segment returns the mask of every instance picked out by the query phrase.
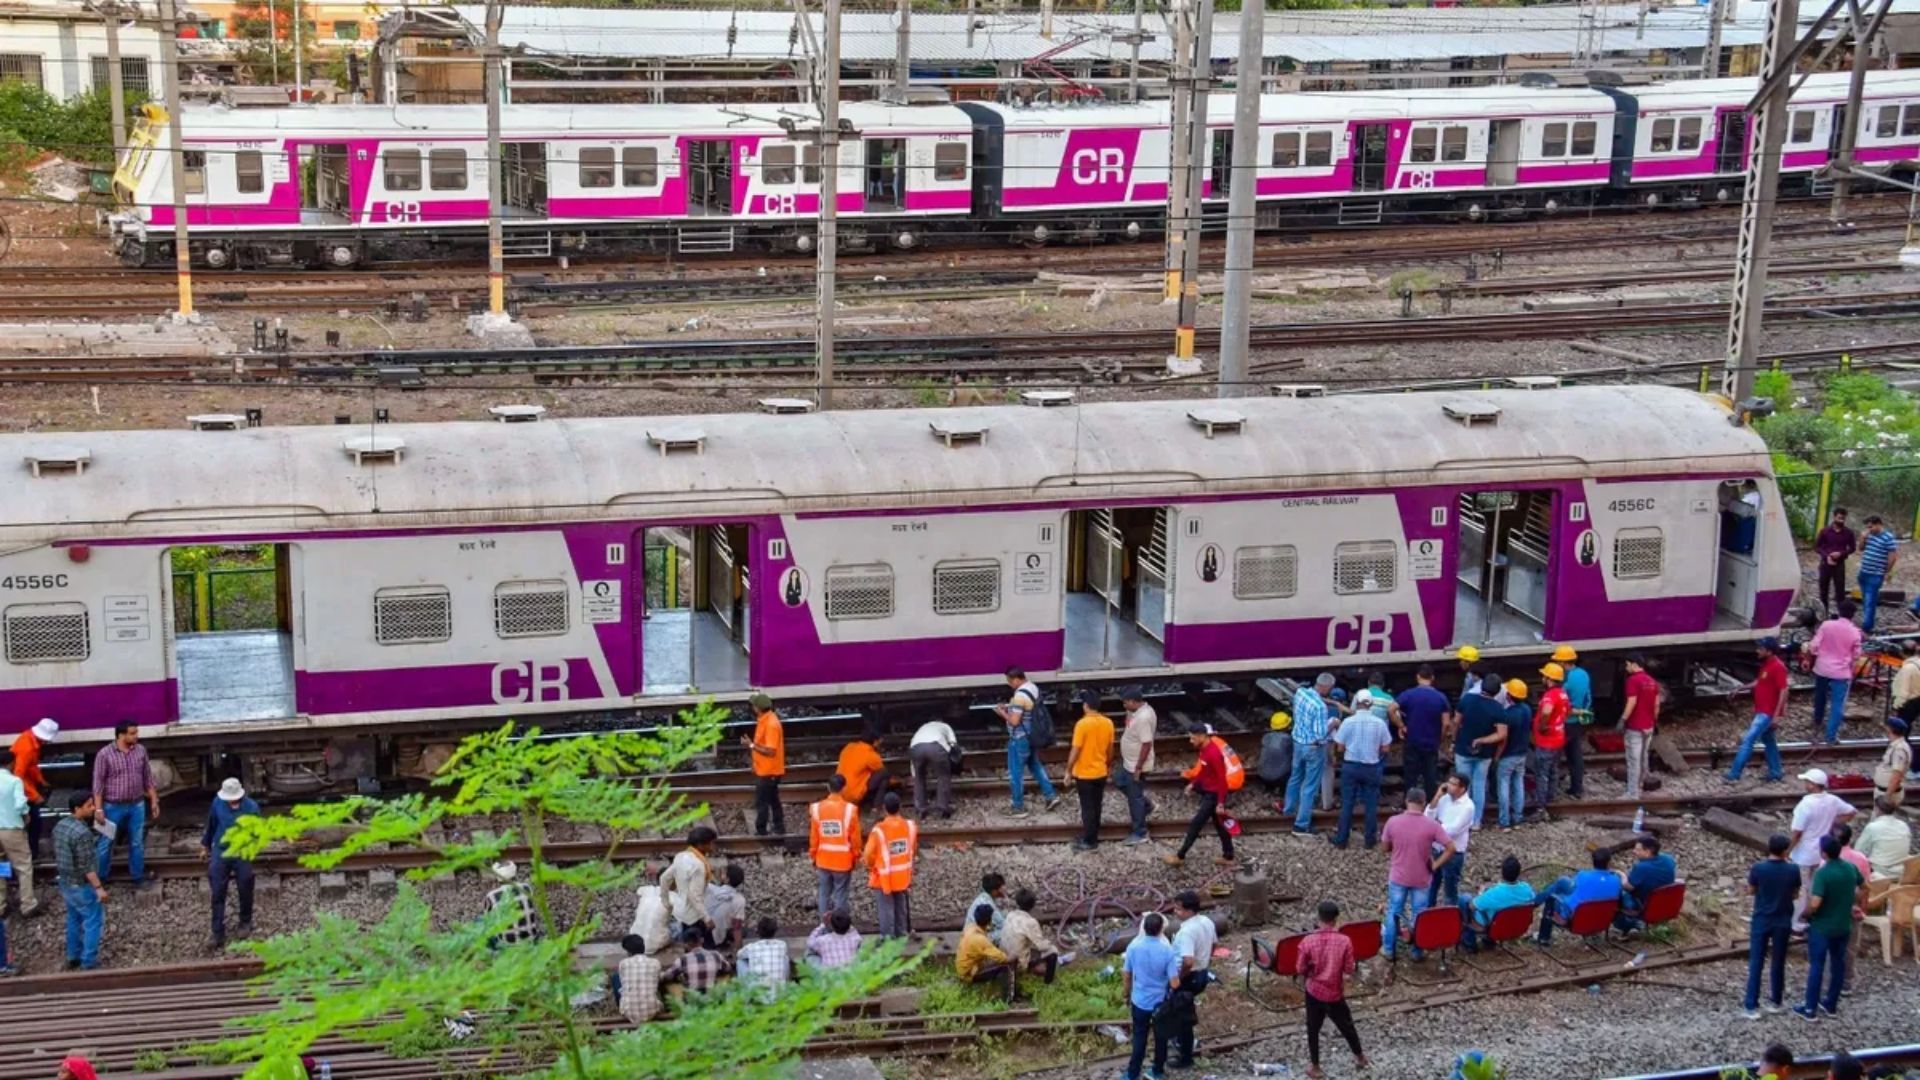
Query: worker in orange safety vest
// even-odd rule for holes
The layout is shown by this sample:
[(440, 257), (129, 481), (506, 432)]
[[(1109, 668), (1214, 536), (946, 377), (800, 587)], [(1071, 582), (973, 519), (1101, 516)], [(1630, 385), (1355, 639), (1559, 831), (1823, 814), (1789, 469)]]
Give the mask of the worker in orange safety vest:
[(918, 843), (918, 824), (900, 817), (901, 801), (898, 793), (888, 792), (882, 801), (885, 814), (868, 835), (863, 855), (869, 870), (869, 884), (876, 902), (881, 937), (904, 937), (911, 933), (911, 923), (909, 898)]
[(829, 794), (826, 798), (809, 805), (810, 828), (809, 855), (816, 869), (818, 906), (823, 925), (835, 910), (848, 909), (850, 882), (861, 844), (861, 831), (858, 807), (844, 798), (845, 778), (836, 772), (828, 777)]

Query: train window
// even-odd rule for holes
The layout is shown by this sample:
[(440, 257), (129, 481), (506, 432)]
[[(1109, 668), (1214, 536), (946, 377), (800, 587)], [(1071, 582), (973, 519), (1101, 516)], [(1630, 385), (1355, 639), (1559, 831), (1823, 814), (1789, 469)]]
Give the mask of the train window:
[(992, 612), (1000, 606), (1001, 566), (999, 560), (967, 560), (938, 563), (933, 569), (933, 607), (936, 614), (947, 615)]
[(1546, 158), (1564, 158), (1567, 153), (1569, 126), (1565, 121), (1543, 124), (1542, 134), (1541, 157)]
[(382, 151), (383, 175), (383, 186), (388, 191), (419, 191), (422, 185), (422, 165), (420, 152), (416, 149), (388, 149)]
[(1664, 554), (1664, 539), (1662, 530), (1656, 527), (1620, 529), (1614, 534), (1613, 575), (1616, 579), (1634, 579), (1657, 578), (1662, 574)]
[(374, 625), (376, 642), (383, 645), (442, 642), (450, 640), (452, 627), (450, 592), (443, 586), (383, 588), (374, 593)]
[(579, 186), (584, 189), (612, 188), (615, 184), (614, 151), (611, 147), (593, 147), (580, 149), (578, 178)]
[(1900, 106), (1894, 105), (1880, 107), (1877, 113), (1876, 122), (1874, 133), (1876, 137), (1885, 138), (1894, 137), (1896, 133), (1900, 114)]
[(1903, 107), (1900, 133), (1902, 137), (1909, 137), (1920, 136), (1920, 105), (1914, 105), (1910, 104)]
[(205, 187), (206, 153), (202, 151), (184, 151), (183, 156), (185, 175), (185, 193), (190, 194), (204, 194)]
[(956, 142), (936, 144), (934, 156), (936, 181), (962, 181), (966, 179), (970, 152), (968, 144)]
[(259, 193), (265, 190), (264, 162), (262, 152), (250, 150), (237, 151), (234, 156), (236, 184), (238, 192), (246, 194)]
[(795, 182), (796, 149), (790, 145), (783, 146), (769, 146), (762, 151), (761, 158), (762, 182), (767, 185), (789, 185)]
[(1428, 163), (1437, 161), (1438, 130), (1433, 128), (1415, 128), (1410, 135), (1408, 157), (1409, 162)]
[(4, 613), (4, 649), (7, 662), (17, 664), (84, 661), (90, 656), (89, 612), (85, 603), (62, 603), (21, 604), (7, 607)]
[(569, 628), (570, 593), (565, 582), (558, 580), (505, 582), (497, 587), (494, 594), (494, 613), (496, 632), (500, 638), (515, 638), (566, 634)]
[(1652, 126), (1649, 143), (1649, 151), (1656, 153), (1669, 152), (1673, 150), (1676, 121), (1670, 117), (1654, 121)]
[(1304, 164), (1309, 167), (1323, 167), (1332, 164), (1332, 133), (1327, 131), (1316, 131), (1307, 133), (1305, 143)]
[(894, 574), (891, 566), (883, 563), (830, 567), (825, 574), (825, 617), (832, 621), (887, 618), (892, 616), (894, 607)]
[(1803, 110), (1792, 112), (1788, 140), (1792, 144), (1810, 144), (1814, 138), (1816, 115), (1813, 111)]
[(1468, 130), (1465, 126), (1449, 126), (1442, 130), (1441, 145), (1441, 161), (1446, 162), (1454, 162), (1467, 160)]
[(465, 190), (468, 185), (468, 173), (467, 154), (465, 149), (432, 149), (429, 154), (429, 177), (431, 189), (438, 191), (454, 191)]
[(1278, 169), (1289, 169), (1298, 167), (1300, 163), (1300, 146), (1301, 138), (1299, 133), (1280, 133), (1275, 136), (1271, 163), (1272, 167)]
[(1572, 124), (1571, 155), (1578, 157), (1592, 156), (1595, 152), (1597, 140), (1597, 123), (1593, 121), (1580, 121)]
[(1392, 592), (1397, 585), (1398, 545), (1392, 540), (1342, 542), (1335, 547), (1334, 564), (1334, 587), (1337, 594)]
[(819, 148), (813, 145), (809, 145), (802, 148), (802, 175), (803, 183), (810, 185), (818, 185), (821, 180), (821, 173), (819, 153)]
[(1244, 546), (1236, 550), (1233, 578), (1233, 593), (1236, 599), (1261, 599), (1290, 597), (1296, 595), (1298, 562), (1297, 549), (1294, 545)]
[(658, 150), (653, 147), (624, 147), (622, 151), (622, 184), (628, 187), (654, 187), (658, 182)]
[(1703, 122), (1700, 117), (1688, 117), (1680, 119), (1678, 131), (1677, 149), (1683, 151), (1698, 150), (1701, 144)]

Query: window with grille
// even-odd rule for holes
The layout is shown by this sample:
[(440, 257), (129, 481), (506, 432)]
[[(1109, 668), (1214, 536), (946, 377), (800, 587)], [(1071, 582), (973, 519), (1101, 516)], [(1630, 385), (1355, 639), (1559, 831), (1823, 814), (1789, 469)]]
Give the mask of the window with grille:
[(894, 576), (892, 568), (884, 563), (830, 567), (826, 573), (824, 593), (826, 618), (832, 621), (888, 618), (894, 613)]
[(416, 149), (386, 149), (381, 154), (383, 166), (383, 185), (387, 191), (417, 191), (421, 189), (422, 177), (422, 161), (420, 151)]
[(622, 184), (627, 187), (654, 187), (658, 182), (658, 150), (654, 147), (629, 146), (622, 149)]
[(1804, 144), (1813, 142), (1815, 128), (1816, 114), (1811, 111), (1803, 110), (1793, 112), (1791, 116), (1788, 141), (1793, 144)]
[(374, 598), (375, 641), (384, 645), (441, 642), (451, 638), (451, 598), (446, 587), (391, 587), (376, 591)]
[(1881, 138), (1890, 138), (1895, 136), (1901, 111), (1900, 106), (1894, 105), (1888, 105), (1880, 108), (1877, 112), (1874, 134)]
[(1687, 117), (1680, 120), (1678, 129), (1677, 148), (1682, 151), (1698, 150), (1702, 141), (1703, 120), (1698, 117)]
[(1291, 597), (1297, 593), (1298, 550), (1292, 544), (1240, 547), (1235, 552), (1233, 591), (1236, 599), (1261, 599)]
[(1330, 165), (1332, 161), (1332, 133), (1325, 131), (1309, 132), (1306, 137), (1304, 163), (1310, 167), (1322, 167)]
[(502, 638), (564, 635), (569, 629), (570, 595), (566, 583), (558, 580), (505, 582), (496, 588), (494, 596), (494, 614), (497, 635)]
[(773, 146), (765, 148), (761, 156), (762, 181), (768, 185), (791, 185), (795, 179), (796, 149), (792, 146)]
[(1650, 136), (1649, 147), (1650, 152), (1662, 153), (1672, 151), (1673, 147), (1676, 122), (1673, 118), (1658, 119), (1653, 123)]
[[(120, 61), (122, 88), (128, 94), (150, 96), (149, 63), (147, 57), (133, 56), (123, 56)], [(100, 92), (106, 92), (111, 86), (109, 59), (105, 56), (92, 56), (91, 61), (92, 88)]]
[(467, 151), (457, 148), (432, 149), (429, 154), (429, 179), (432, 190), (441, 191), (464, 191), (468, 185), (468, 172)]
[(248, 194), (259, 193), (265, 190), (264, 162), (262, 152), (258, 151), (238, 151), (234, 156), (235, 166), (236, 188), (238, 192)]
[(1336, 546), (1334, 560), (1334, 585), (1336, 594), (1391, 592), (1396, 586), (1398, 565), (1398, 545), (1390, 540), (1343, 542)]
[(1664, 555), (1664, 537), (1661, 529), (1652, 527), (1619, 530), (1614, 536), (1613, 574), (1616, 579), (1634, 579), (1657, 578), (1662, 574)]
[(970, 152), (968, 144), (962, 143), (941, 143), (936, 145), (934, 154), (935, 176), (936, 181), (962, 181), (966, 179)]
[(1562, 158), (1566, 156), (1568, 143), (1569, 125), (1563, 122), (1544, 124), (1542, 131), (1542, 142), (1541, 157), (1546, 158)]
[(14, 605), (6, 608), (4, 614), (4, 646), (7, 662), (17, 664), (84, 661), (90, 656), (89, 612), (83, 603), (55, 603)]
[(359, 40), (361, 33), (361, 27), (359, 22), (351, 20), (336, 20), (333, 25), (334, 37), (338, 40), (352, 41)]
[(1271, 162), (1272, 167), (1278, 169), (1288, 169), (1297, 167), (1300, 163), (1300, 144), (1301, 138), (1299, 133), (1291, 133), (1276, 134), (1274, 141)]
[(1410, 133), (1408, 160), (1415, 163), (1430, 163), (1437, 160), (1438, 130), (1433, 128), (1416, 128)]
[(1001, 566), (998, 560), (970, 560), (938, 563), (933, 570), (933, 605), (935, 613), (945, 615), (992, 612), (1000, 606)]
[(1573, 124), (1572, 130), (1571, 153), (1575, 156), (1591, 156), (1595, 152), (1597, 140), (1597, 123), (1593, 121), (1580, 121)]
[(43, 59), (39, 55), (15, 53), (0, 53), (0, 83), (9, 82), (24, 82), (36, 87), (43, 87)]
[(1468, 129), (1463, 126), (1449, 126), (1442, 130), (1441, 145), (1441, 160), (1445, 162), (1465, 161), (1467, 157), (1468, 139)]
[(584, 189), (600, 189), (613, 187), (615, 182), (614, 151), (611, 147), (581, 148), (579, 156), (579, 186)]

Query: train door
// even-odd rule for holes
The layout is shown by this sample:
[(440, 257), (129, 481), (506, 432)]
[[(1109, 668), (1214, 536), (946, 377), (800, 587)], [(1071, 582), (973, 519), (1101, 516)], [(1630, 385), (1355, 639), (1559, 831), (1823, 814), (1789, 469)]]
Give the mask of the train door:
[(1210, 167), (1210, 196), (1224, 199), (1229, 193), (1232, 176), (1232, 151), (1233, 135), (1230, 130), (1212, 132)]
[(904, 139), (868, 139), (864, 141), (865, 151), (864, 187), (867, 211), (872, 212), (898, 211), (903, 205), (907, 157), (907, 145)]
[(1166, 507), (1132, 507), (1071, 512), (1068, 519), (1069, 561), (1064, 616), (1066, 639), (1063, 667), (1071, 671), (1153, 667), (1163, 664), (1166, 623), (1172, 600), (1173, 510)]
[(502, 180), (502, 201), (506, 213), (522, 212), (535, 216), (546, 216), (548, 196), (548, 169), (546, 144), (530, 142), (506, 143), (503, 149), (505, 170)]
[(298, 148), (302, 223), (310, 225), (343, 224), (348, 222), (352, 204), (348, 165), (349, 155), (346, 144), (307, 144)]
[(1513, 186), (1518, 180), (1517, 172), (1522, 155), (1524, 122), (1517, 120), (1497, 120), (1491, 122), (1490, 143), (1487, 173), (1487, 184), (1491, 187)]
[(657, 526), (643, 531), (640, 538), (641, 656), (643, 693), (660, 694), (736, 690), (749, 686), (748, 637), (750, 590), (747, 562), (749, 528), (742, 525)]
[(1720, 127), (1716, 147), (1716, 172), (1720, 174), (1739, 174), (1745, 171), (1746, 164), (1747, 118), (1745, 113), (1738, 109), (1722, 110), (1718, 115)]
[(1353, 131), (1353, 160), (1352, 191), (1378, 191), (1384, 189), (1387, 169), (1389, 125), (1382, 123), (1354, 124)]
[(1756, 485), (1749, 481), (1727, 481), (1720, 484), (1718, 496), (1719, 526), (1717, 534), (1714, 629), (1741, 629), (1752, 626), (1761, 570), (1758, 548), (1761, 530), (1762, 497)]
[[(176, 685), (176, 715), (184, 724), (279, 719), (294, 716), (295, 624), (296, 591), (293, 585), (295, 546), (283, 543), (256, 545), (198, 545), (169, 548), (163, 556), (165, 592), (171, 617), (168, 623), (170, 673)], [(128, 627), (147, 624), (143, 613), (108, 611), (109, 620), (126, 619)]]
[(1540, 641), (1545, 631), (1554, 500), (1550, 491), (1462, 492), (1458, 504), (1455, 639), (1486, 644), (1515, 644)]
[(707, 215), (730, 216), (733, 212), (733, 145), (731, 140), (690, 140), (685, 143), (687, 161), (688, 211), (690, 215)]

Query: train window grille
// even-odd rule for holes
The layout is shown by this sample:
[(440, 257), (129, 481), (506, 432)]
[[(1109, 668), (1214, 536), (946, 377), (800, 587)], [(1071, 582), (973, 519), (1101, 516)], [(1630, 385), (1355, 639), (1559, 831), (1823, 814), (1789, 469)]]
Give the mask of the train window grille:
[(433, 191), (459, 191), (468, 188), (468, 169), (467, 154), (464, 149), (432, 149), (429, 154), (429, 180)]
[(236, 188), (240, 194), (256, 194), (265, 191), (265, 174), (263, 154), (259, 151), (245, 150), (234, 153), (235, 176)]
[(934, 152), (935, 180), (945, 182), (966, 181), (970, 150), (969, 145), (961, 142), (936, 143)]
[(1334, 559), (1334, 587), (1337, 594), (1381, 593), (1393, 591), (1397, 584), (1398, 546), (1390, 540), (1344, 542), (1336, 545)]
[(1424, 127), (1414, 129), (1409, 136), (1408, 161), (1415, 163), (1429, 163), (1437, 161), (1439, 132), (1437, 128)]
[(382, 151), (382, 182), (386, 191), (420, 191), (422, 183), (422, 162), (420, 152), (416, 149), (387, 149)]
[(189, 194), (203, 194), (205, 190), (205, 174), (207, 159), (205, 151), (185, 151), (183, 155), (185, 192)]
[[(149, 63), (147, 57), (133, 56), (123, 56), (120, 61), (122, 86), (125, 93), (150, 96)], [(97, 92), (106, 93), (111, 85), (109, 58), (103, 55), (95, 55), (90, 58), (92, 86)]]
[(1895, 137), (1899, 122), (1901, 107), (1897, 105), (1888, 105), (1880, 108), (1876, 116), (1875, 136), (1881, 138), (1890, 138)]
[(825, 577), (825, 616), (831, 621), (890, 618), (894, 609), (894, 572), (888, 564), (876, 564), (829, 567)]
[(1276, 169), (1290, 169), (1300, 167), (1300, 157), (1301, 135), (1297, 132), (1287, 132), (1275, 135), (1271, 162), (1271, 166)]
[(1297, 593), (1298, 555), (1295, 545), (1264, 545), (1238, 548), (1235, 553), (1233, 592), (1236, 599), (1250, 600), (1292, 597)]
[(1808, 144), (1814, 140), (1816, 115), (1811, 109), (1792, 112), (1788, 141), (1793, 144)]
[(1654, 527), (1619, 530), (1615, 535), (1613, 555), (1613, 576), (1617, 579), (1644, 579), (1660, 577), (1663, 571), (1664, 553), (1664, 537), (1661, 529)]
[(569, 631), (570, 594), (565, 582), (556, 580), (506, 582), (498, 586), (494, 594), (494, 616), (497, 636), (503, 639), (562, 635)]
[(1651, 128), (1649, 142), (1649, 153), (1664, 153), (1673, 151), (1676, 122), (1673, 118), (1656, 119)]
[(658, 150), (654, 147), (629, 146), (622, 149), (622, 184), (627, 187), (651, 188), (658, 184)]
[(1543, 125), (1541, 153), (1542, 158), (1564, 158), (1567, 154), (1569, 126), (1566, 122), (1555, 122)]
[(55, 603), (13, 605), (4, 610), (4, 646), (8, 663), (21, 664), (83, 661), (89, 658), (91, 641), (88, 609), (83, 603)]
[(1457, 162), (1466, 160), (1468, 148), (1468, 129), (1464, 126), (1448, 126), (1441, 131), (1441, 162)]
[(1703, 121), (1700, 117), (1685, 117), (1680, 120), (1678, 128), (1677, 149), (1681, 151), (1694, 151), (1699, 149), (1702, 137)]
[(804, 183), (810, 185), (818, 185), (821, 180), (821, 172), (819, 150), (817, 146), (809, 145), (802, 148), (802, 178)]
[(1001, 563), (997, 560), (968, 560), (938, 563), (933, 569), (933, 607), (936, 614), (945, 615), (984, 613), (997, 610), (1000, 605), (1001, 579)]
[(43, 58), (35, 54), (13, 53), (0, 53), (0, 83), (13, 82), (23, 82), (38, 88), (44, 88)]
[(1920, 136), (1920, 105), (1910, 105), (1903, 106), (1900, 133), (1902, 137), (1913, 137)]
[(796, 156), (796, 148), (792, 146), (769, 146), (762, 153), (761, 160), (762, 182), (768, 186), (793, 184), (796, 176), (795, 166)]
[(443, 642), (451, 639), (451, 600), (449, 591), (442, 587), (402, 587), (377, 590), (374, 597), (375, 638), (379, 644), (386, 645)]
[(580, 150), (578, 169), (579, 186), (584, 189), (604, 189), (615, 187), (614, 149), (610, 147), (588, 147)]
[(1572, 155), (1578, 157), (1592, 156), (1595, 152), (1597, 143), (1597, 123), (1593, 121), (1578, 121), (1573, 124), (1570, 150)]
[(1327, 131), (1315, 131), (1307, 133), (1305, 144), (1304, 164), (1309, 167), (1324, 167), (1332, 164), (1332, 133)]

